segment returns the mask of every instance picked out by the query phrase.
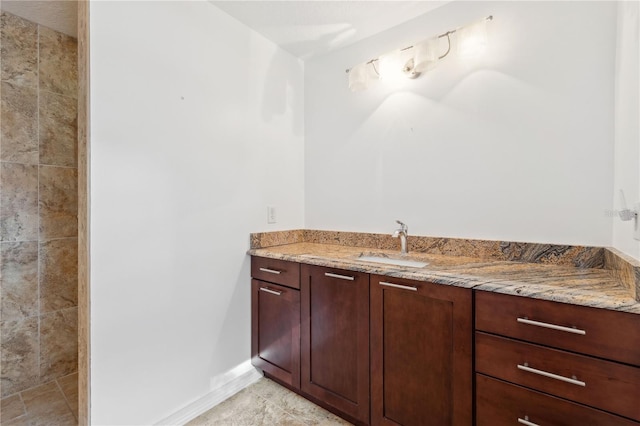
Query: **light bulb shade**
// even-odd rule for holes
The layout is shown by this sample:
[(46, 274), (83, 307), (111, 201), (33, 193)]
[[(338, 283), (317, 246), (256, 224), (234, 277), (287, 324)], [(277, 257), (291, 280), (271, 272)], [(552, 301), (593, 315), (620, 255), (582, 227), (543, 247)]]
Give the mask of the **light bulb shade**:
[(414, 70), (413, 53), (413, 49), (403, 49), (390, 52), (379, 57), (380, 79), (389, 81), (394, 80), (406, 79)]
[(354, 92), (364, 90), (368, 88), (374, 81), (378, 80), (379, 76), (375, 69), (374, 65), (371, 63), (364, 63), (354, 66), (349, 72), (349, 89)]
[(457, 41), (456, 46), (457, 54), (462, 57), (471, 57), (480, 55), (486, 50), (487, 44), (487, 19), (482, 19), (481, 21), (465, 27), (461, 28), (457, 31)]
[(414, 47), (414, 71), (420, 73), (433, 69), (438, 64), (440, 54), (440, 40), (437, 36), (417, 44)]
[(380, 78), (383, 80), (387, 80), (394, 77), (397, 74), (401, 72), (401, 68), (402, 66), (399, 51), (395, 51), (379, 56), (379, 64)]

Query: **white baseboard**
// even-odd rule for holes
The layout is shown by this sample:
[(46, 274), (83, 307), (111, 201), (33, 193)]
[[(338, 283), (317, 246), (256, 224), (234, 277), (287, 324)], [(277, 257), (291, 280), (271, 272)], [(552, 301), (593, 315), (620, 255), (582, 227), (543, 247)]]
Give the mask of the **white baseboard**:
[(194, 419), (248, 386), (254, 383), (262, 377), (261, 371), (252, 366), (249, 359), (234, 368), (216, 377), (211, 380), (211, 391), (202, 397), (187, 405), (173, 414), (156, 423), (156, 425), (168, 426), (171, 425), (183, 425)]

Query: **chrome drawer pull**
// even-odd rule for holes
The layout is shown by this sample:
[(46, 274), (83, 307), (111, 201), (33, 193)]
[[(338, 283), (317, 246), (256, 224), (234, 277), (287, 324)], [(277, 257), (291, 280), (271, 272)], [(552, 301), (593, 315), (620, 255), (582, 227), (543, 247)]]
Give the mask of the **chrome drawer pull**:
[(349, 276), (341, 275), (327, 272), (326, 271), (325, 276), (335, 278), (352, 281), (354, 281), (355, 278), (353, 276)]
[(393, 287), (396, 288), (413, 291), (417, 291), (417, 287), (401, 285), (387, 282), (384, 282), (380, 281), (379, 284), (383, 286)]
[(261, 291), (262, 291), (279, 296), (283, 293), (281, 292), (272, 290), (267, 288), (262, 287), (258, 289)]
[(586, 386), (586, 382), (585, 382), (571, 378), (569, 378), (551, 373), (541, 370), (536, 369), (529, 367), (526, 362), (524, 366), (519, 364), (518, 363), (517, 368), (528, 372), (544, 376), (550, 378), (569, 383), (580, 386)]
[(586, 335), (586, 331), (580, 329), (562, 326), (547, 323), (536, 321), (530, 320), (526, 318), (517, 318), (517, 322), (535, 326), (552, 329), (582, 335)]
[(518, 423), (523, 424), (527, 426), (540, 426), (537, 424), (529, 421), (527, 416), (525, 416), (525, 419), (518, 418)]
[(264, 268), (260, 267), (259, 270), (263, 272), (274, 274), (278, 274), (277, 275), (281, 273), (281, 271), (277, 270), (270, 269), (268, 268)]

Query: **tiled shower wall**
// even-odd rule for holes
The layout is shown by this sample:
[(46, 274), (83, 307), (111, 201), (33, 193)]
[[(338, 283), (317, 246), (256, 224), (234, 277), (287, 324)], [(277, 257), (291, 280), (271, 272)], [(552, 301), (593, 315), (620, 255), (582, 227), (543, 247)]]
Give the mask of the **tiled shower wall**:
[(0, 39), (1, 88), (0, 93), (0, 295), (1, 301), (0, 324), (0, 353), (1, 393), (3, 397), (77, 371), (77, 95), (77, 44), (76, 39), (4, 12), (1, 16)]

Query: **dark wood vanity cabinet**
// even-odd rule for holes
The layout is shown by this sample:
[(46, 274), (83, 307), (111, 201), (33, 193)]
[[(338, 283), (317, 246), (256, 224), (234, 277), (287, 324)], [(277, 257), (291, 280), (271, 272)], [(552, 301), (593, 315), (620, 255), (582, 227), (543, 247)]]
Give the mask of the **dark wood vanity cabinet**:
[(468, 289), (376, 275), (371, 275), (371, 371), (372, 425), (398, 425), (469, 426), (473, 423), (472, 406), (472, 352), (473, 344), (472, 291)]
[(369, 424), (369, 274), (310, 265), (301, 265), (301, 386), (302, 392), (331, 407), (345, 414), (353, 420), (363, 424)]
[(640, 425), (640, 315), (378, 275), (252, 256), (252, 362), (269, 376), (357, 425), (430, 426), (573, 425), (618, 426)]
[(252, 364), (261, 369), (267, 374), (296, 389), (300, 389), (300, 303), (299, 278), (300, 265), (296, 263), (270, 259), (253, 257), (252, 262), (251, 298), (252, 310)]
[(640, 316), (626, 313), (507, 295), (476, 291), (475, 349), (476, 363), (476, 426), (517, 424), (534, 425), (596, 425), (604, 426), (640, 424)]
[(470, 426), (472, 422), (472, 331), (472, 291), (468, 289), (369, 274), (365, 273), (254, 257), (252, 261), (252, 345), (253, 363), (271, 377), (298, 390), (300, 394), (339, 414), (353, 423), (364, 425), (399, 425)]
[(476, 390), (477, 394), (476, 405), (477, 419), (476, 426), (540, 425), (569, 426), (585, 425), (592, 426), (638, 426), (636, 422), (543, 393), (486, 376), (478, 374), (476, 378)]

